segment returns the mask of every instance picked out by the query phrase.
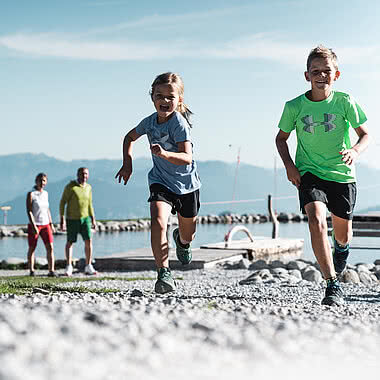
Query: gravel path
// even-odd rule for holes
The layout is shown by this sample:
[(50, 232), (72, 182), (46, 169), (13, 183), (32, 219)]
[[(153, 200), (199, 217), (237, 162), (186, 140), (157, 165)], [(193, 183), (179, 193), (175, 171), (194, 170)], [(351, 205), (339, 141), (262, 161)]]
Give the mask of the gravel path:
[[(51, 294), (36, 293), (23, 296), (0, 295), (0, 380), (25, 379), (134, 379), (153, 380), (166, 378), (173, 379), (318, 379), (342, 376), (346, 379), (353, 379), (364, 375), (378, 378), (380, 371), (380, 285), (343, 284), (347, 305), (331, 308), (319, 305), (324, 291), (322, 285), (302, 280), (297, 284), (279, 279), (266, 283), (239, 285), (253, 271), (239, 269), (229, 270), (220, 268), (212, 270), (174, 271), (174, 276), (178, 278), (177, 293), (164, 296), (153, 294), (154, 280), (123, 281), (119, 280), (93, 281), (80, 286), (118, 288), (122, 292), (103, 295), (62, 292)], [(131, 272), (127, 273), (100, 273), (104, 276), (141, 277), (155, 278), (155, 272)], [(0, 276), (14, 274), (20, 275), (24, 272), (0, 271)]]

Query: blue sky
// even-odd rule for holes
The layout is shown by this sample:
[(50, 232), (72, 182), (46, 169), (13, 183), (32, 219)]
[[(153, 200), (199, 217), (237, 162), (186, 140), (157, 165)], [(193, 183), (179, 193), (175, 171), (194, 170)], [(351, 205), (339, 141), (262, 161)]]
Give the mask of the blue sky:
[[(193, 137), (196, 159), (234, 161), (240, 147), (242, 162), (265, 167), (273, 167), (275, 154), (274, 140), (284, 103), (310, 88), (303, 75), (306, 58), (310, 49), (321, 43), (334, 49), (338, 55), (341, 75), (334, 88), (353, 94), (368, 116), (368, 124), (373, 140), (371, 147), (361, 157), (361, 162), (380, 168), (377, 152), (380, 146), (380, 132), (376, 122), (379, 101), (378, 90), (380, 83), (380, 1), (320, 1), (313, 3), (304, 1), (204, 0), (181, 1), (83, 0), (1, 0), (0, 5), (0, 93), (1, 155), (23, 152), (43, 153), (65, 160), (78, 159), (121, 158), (121, 144), (125, 133), (154, 111), (148, 92), (154, 77), (162, 72), (173, 71), (182, 75), (185, 85), (185, 101), (194, 113)], [(146, 139), (136, 143), (135, 157), (150, 156)], [(294, 135), (291, 144), (294, 153), (295, 140)]]

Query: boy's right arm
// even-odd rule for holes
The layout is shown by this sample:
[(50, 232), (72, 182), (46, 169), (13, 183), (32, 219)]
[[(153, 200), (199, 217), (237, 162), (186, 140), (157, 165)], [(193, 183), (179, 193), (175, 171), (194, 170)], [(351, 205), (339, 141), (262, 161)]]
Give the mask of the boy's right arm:
[(291, 157), (289, 151), (287, 141), (290, 135), (290, 133), (285, 132), (280, 129), (276, 137), (276, 146), (279, 154), (283, 162), (286, 169), (287, 175), (288, 180), (294, 185), (298, 188), (300, 186), (301, 178), (300, 174)]
[(124, 139), (123, 144), (123, 162), (122, 166), (118, 172), (115, 177), (120, 184), (122, 179), (126, 185), (132, 174), (132, 157), (133, 143), (141, 136), (136, 132), (136, 128), (134, 128), (129, 132), (128, 132)]

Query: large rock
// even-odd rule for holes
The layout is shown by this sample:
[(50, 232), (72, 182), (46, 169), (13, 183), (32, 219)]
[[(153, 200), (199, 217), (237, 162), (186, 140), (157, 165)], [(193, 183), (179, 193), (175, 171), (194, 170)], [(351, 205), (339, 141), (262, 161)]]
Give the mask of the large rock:
[(348, 269), (344, 271), (341, 277), (342, 282), (347, 283), (352, 283), (356, 284), (360, 283), (360, 279), (358, 274), (355, 270), (351, 269)]
[(291, 261), (287, 264), (287, 268), (290, 270), (297, 270), (301, 271), (306, 268), (309, 264), (308, 264), (303, 261), (299, 260), (294, 260), (296, 261)]
[(311, 269), (314, 267), (309, 267), (309, 269), (305, 270), (303, 273), (303, 279), (308, 281), (313, 282), (317, 284), (321, 283), (323, 281), (322, 274), (314, 268), (315, 269)]

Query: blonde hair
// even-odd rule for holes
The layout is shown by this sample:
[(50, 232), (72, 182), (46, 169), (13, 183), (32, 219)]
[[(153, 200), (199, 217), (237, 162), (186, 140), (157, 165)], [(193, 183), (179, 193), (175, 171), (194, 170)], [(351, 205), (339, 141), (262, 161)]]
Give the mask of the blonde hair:
[(310, 68), (312, 60), (316, 58), (320, 58), (331, 59), (335, 69), (338, 70), (337, 57), (337, 56), (333, 50), (322, 45), (318, 45), (317, 47), (311, 50), (307, 59), (307, 72)]
[[(178, 74), (170, 72), (166, 72), (157, 76), (153, 82), (151, 86), (150, 95), (153, 96), (156, 86), (164, 84), (167, 84), (175, 86), (178, 92), (179, 96), (184, 97), (184, 85), (182, 79)], [(176, 111), (180, 112), (185, 119), (188, 123), (191, 128), (192, 126), (190, 119), (191, 115), (193, 114), (187, 105), (183, 102), (179, 102)]]

